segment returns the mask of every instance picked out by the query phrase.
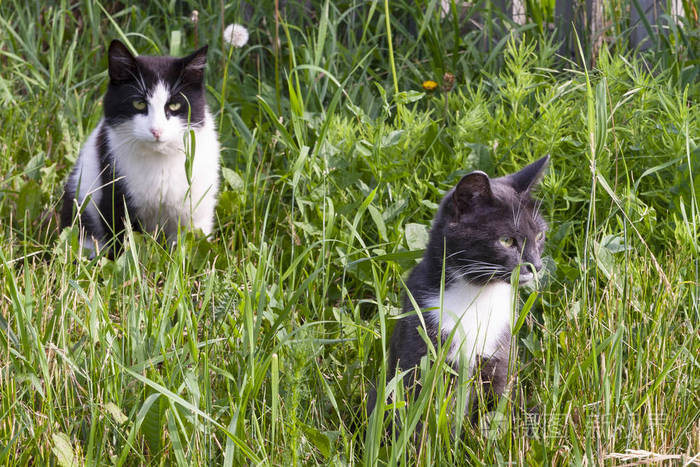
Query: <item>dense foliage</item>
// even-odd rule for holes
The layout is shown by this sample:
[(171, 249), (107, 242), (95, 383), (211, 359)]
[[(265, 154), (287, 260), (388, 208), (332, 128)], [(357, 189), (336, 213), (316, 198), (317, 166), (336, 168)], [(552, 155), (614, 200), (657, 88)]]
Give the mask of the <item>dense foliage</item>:
[[(557, 56), (557, 46), (541, 15), (524, 26), (508, 25), (510, 36), (491, 37), (492, 31), (466, 28), (460, 14), (441, 15), (439, 2), (283, 2), (278, 16), (273, 2), (146, 2), (136, 6), (86, 0), (53, 4), (12, 1), (0, 3), (0, 409), (0, 462), (9, 465), (58, 463), (183, 464), (445, 463), (580, 463), (649, 455), (688, 460), (700, 452), (700, 311), (699, 300), (700, 92), (698, 55), (700, 32), (693, 10), (650, 51), (636, 55), (624, 45), (625, 28), (616, 23), (597, 52), (585, 43), (574, 63)], [(446, 383), (441, 359), (425, 379), (433, 391), (419, 402), (392, 406), (406, 422), (394, 441), (387, 439), (379, 416), (367, 417), (363, 405), (369, 388), (384, 375), (384, 350), (404, 293), (403, 277), (419, 257), (438, 201), (462, 174), (477, 168), (497, 177), (549, 152), (552, 164), (538, 194), (550, 227), (546, 250), (546, 275), (539, 287), (520, 291), (524, 302), (515, 339), (519, 359), (512, 400), (499, 408), (500, 425), (490, 432), (467, 424), (451, 410), (456, 394)], [(101, 116), (100, 99), (107, 83), (105, 47), (113, 37), (129, 41), (141, 54), (183, 53), (209, 43), (208, 88), (222, 143), (223, 173), (216, 232), (211, 242), (189, 233), (172, 249), (152, 236), (129, 233), (127, 250), (115, 260), (79, 258), (77, 229), (58, 232), (56, 215), (64, 181), (80, 147)], [(235, 21), (249, 28), (250, 42), (238, 49), (223, 42), (222, 28)], [(609, 12), (618, 20), (621, 2), (611, 1)], [(422, 89), (426, 79), (439, 83), (433, 92)]]

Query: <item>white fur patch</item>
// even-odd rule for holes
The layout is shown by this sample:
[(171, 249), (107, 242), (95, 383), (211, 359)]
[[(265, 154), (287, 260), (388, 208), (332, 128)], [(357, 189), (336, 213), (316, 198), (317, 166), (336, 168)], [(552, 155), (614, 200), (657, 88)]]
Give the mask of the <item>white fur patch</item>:
[(167, 119), (165, 112), (165, 107), (170, 98), (170, 92), (168, 87), (162, 82), (158, 82), (154, 89), (147, 99), (148, 106), (147, 121), (148, 119), (147, 130), (151, 133), (150, 136), (155, 142), (155, 138), (151, 131), (154, 130), (162, 134), (160, 140), (166, 142), (177, 135), (180, 125), (174, 122), (177, 118)]
[(90, 195), (90, 201), (83, 211), (84, 215), (97, 220), (99, 217), (97, 205), (99, 204), (102, 194), (101, 189), (102, 183), (99, 156), (97, 149), (97, 141), (102, 122), (97, 127), (89, 136), (85, 144), (79, 153), (78, 160), (75, 167), (69, 177), (68, 183), (70, 192), (75, 193), (75, 197), (80, 207)]
[(433, 309), (427, 313), (427, 319), (436, 324), (440, 322), (442, 312), (441, 332), (442, 336), (448, 336), (455, 330), (450, 350), (446, 359), (452, 362), (466, 363), (471, 370), (477, 356), (489, 357), (497, 351), (504, 332), (511, 329), (514, 306), (514, 293), (510, 284), (503, 282), (495, 282), (482, 286), (472, 284), (460, 279), (446, 287), (443, 298), (442, 310), (440, 308), (440, 295), (428, 298), (428, 307)]
[[(164, 151), (168, 150), (169, 146), (176, 145), (182, 145), (182, 139), (186, 122), (175, 116), (167, 118), (165, 108), (171, 97), (169, 88), (164, 82), (158, 82), (146, 98), (148, 110), (145, 114), (137, 114), (128, 120), (115, 127), (115, 135), (124, 136), (123, 140), (132, 138), (138, 141), (152, 143)], [(154, 130), (159, 134), (157, 139), (154, 134)]]
[[(183, 140), (188, 125), (174, 115), (163, 123), (157, 115), (150, 120), (152, 106), (165, 105), (164, 86), (158, 85), (149, 101), (149, 113), (125, 122), (113, 128), (109, 127), (107, 134), (113, 158), (120, 174), (124, 176), (130, 197), (130, 203), (145, 229), (152, 232), (161, 227), (171, 241), (175, 240), (179, 225), (186, 229), (199, 228), (208, 236), (213, 228), (213, 216), (218, 190), (219, 143), (211, 115), (207, 111), (203, 127), (195, 128), (195, 151), (192, 166), (192, 185), (188, 183), (185, 170), (186, 155)], [(163, 125), (166, 130), (160, 142), (156, 142), (150, 130), (152, 124)], [(159, 111), (165, 116), (162, 106)]]

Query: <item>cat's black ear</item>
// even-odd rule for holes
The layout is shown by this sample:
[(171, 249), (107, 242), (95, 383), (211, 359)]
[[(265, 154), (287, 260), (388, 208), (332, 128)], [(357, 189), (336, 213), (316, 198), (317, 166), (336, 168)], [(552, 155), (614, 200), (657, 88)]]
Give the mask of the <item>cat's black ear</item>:
[(108, 56), (109, 68), (108, 68), (110, 80), (114, 82), (121, 82), (135, 79), (137, 68), (135, 57), (121, 41), (114, 39), (109, 46)]
[(506, 181), (514, 188), (517, 193), (523, 193), (528, 191), (538, 183), (541, 179), (550, 157), (548, 154), (540, 159), (530, 164), (514, 174), (511, 174), (505, 177)]
[(477, 203), (489, 202), (492, 198), (491, 184), (488, 175), (481, 171), (475, 171), (464, 176), (457, 185), (453, 191), (452, 198), (454, 205), (458, 212), (463, 212), (469, 209)]
[(183, 66), (183, 73), (185, 78), (194, 81), (202, 81), (204, 74), (204, 69), (206, 64), (208, 45), (206, 45), (189, 55), (181, 59)]

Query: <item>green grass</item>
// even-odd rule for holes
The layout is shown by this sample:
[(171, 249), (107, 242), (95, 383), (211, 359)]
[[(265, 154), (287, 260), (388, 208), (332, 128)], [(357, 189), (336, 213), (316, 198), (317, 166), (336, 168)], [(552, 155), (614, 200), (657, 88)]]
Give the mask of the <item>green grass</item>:
[[(599, 55), (585, 58), (588, 68), (556, 58), (556, 43), (528, 24), (510, 39), (483, 48), (487, 36), (476, 30), (461, 33), (457, 15), (440, 20), (438, 2), (312, 2), (313, 13), (282, 12), (278, 26), (272, 1), (248, 9), (224, 2), (154, 2), (126, 8), (89, 1), (44, 3), (11, 1), (0, 3), (0, 369), (0, 464), (5, 465), (139, 464), (230, 465), (255, 464), (544, 464), (625, 463), (610, 456), (640, 450), (697, 463), (700, 450), (700, 243), (700, 90), (697, 55), (700, 32), (692, 18), (670, 32), (656, 51), (641, 57), (624, 50), (625, 25), (616, 23)], [(389, 407), (406, 421), (391, 442), (376, 415), (368, 420), (363, 405), (370, 387), (385, 375), (384, 350), (400, 307), (404, 278), (417, 259), (439, 199), (464, 173), (479, 168), (494, 176), (507, 173), (549, 152), (552, 165), (538, 192), (550, 228), (546, 250), (547, 274), (538, 291), (523, 290), (522, 324), (514, 340), (518, 357), (514, 396), (499, 408), (507, 423), (499, 430), (483, 433), (457, 416), (453, 406), (465, 397), (463, 384), (453, 391), (444, 379), (444, 364), (426, 362), (425, 390), (417, 401)], [(219, 126), (224, 170), (215, 237), (209, 242), (188, 234), (171, 250), (148, 235), (128, 234), (126, 251), (114, 261), (79, 259), (76, 230), (57, 231), (57, 211), (63, 183), (83, 141), (99, 120), (106, 81), (106, 45), (113, 38), (126, 37), (141, 54), (154, 54), (209, 43), (208, 89)], [(221, 42), (221, 26), (235, 21), (250, 27), (248, 46), (232, 51)], [(423, 94), (422, 80), (443, 81), (444, 72), (456, 75), (455, 87)], [(193, 8), (200, 12), (196, 29), (189, 17)], [(611, 2), (612, 16), (620, 15), (620, 2)]]

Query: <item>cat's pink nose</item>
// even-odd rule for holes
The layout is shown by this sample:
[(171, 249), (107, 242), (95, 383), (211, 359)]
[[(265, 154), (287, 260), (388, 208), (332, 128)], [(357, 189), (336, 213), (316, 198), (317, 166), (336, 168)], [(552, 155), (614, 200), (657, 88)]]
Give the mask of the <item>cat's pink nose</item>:
[(160, 129), (155, 128), (151, 128), (150, 131), (156, 140), (159, 140), (162, 134), (162, 130)]

